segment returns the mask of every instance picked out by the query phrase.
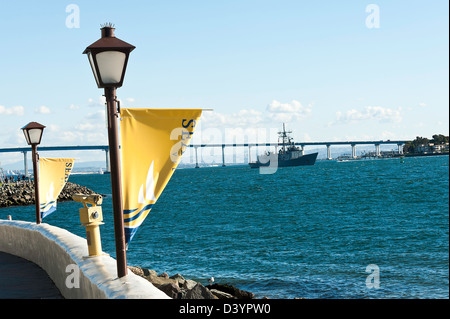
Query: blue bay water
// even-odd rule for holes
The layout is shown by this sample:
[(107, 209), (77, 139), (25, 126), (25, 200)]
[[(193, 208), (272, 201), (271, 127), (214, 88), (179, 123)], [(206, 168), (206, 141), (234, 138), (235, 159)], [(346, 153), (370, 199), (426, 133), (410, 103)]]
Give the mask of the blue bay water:
[[(260, 175), (259, 170), (241, 166), (218, 168), (180, 169), (176, 171), (167, 187), (131, 243), (127, 253), (128, 264), (154, 269), (158, 272), (179, 273), (186, 277), (206, 284), (209, 277), (214, 276), (218, 283), (230, 283), (241, 289), (252, 291), (259, 297), (284, 298), (449, 298), (449, 156), (405, 158), (404, 165), (397, 159), (339, 162), (317, 162), (315, 166), (279, 168), (273, 175)], [(46, 223), (67, 229), (85, 238), (84, 228), (80, 227), (78, 216), (79, 202), (61, 202), (56, 212), (44, 219)], [(103, 250), (115, 258), (115, 249), (111, 197), (107, 196), (102, 204), (106, 224), (101, 227)], [(109, 175), (72, 175), (69, 181), (86, 186), (102, 194), (111, 194)], [(34, 206), (0, 209), (0, 219), (12, 214), (13, 219), (34, 221)], [(368, 288), (366, 267), (373, 263), (379, 267), (379, 288)]]

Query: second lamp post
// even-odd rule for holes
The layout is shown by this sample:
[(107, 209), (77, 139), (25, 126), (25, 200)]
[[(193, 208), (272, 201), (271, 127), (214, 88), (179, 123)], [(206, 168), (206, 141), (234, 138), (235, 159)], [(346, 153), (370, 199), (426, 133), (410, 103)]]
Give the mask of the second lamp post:
[[(35, 197), (36, 224), (40, 224), (41, 222), (40, 204), (39, 195), (39, 171), (38, 160), (39, 156), (37, 152), (37, 145), (39, 145), (41, 141), (43, 132), (45, 126), (36, 122), (31, 122), (22, 128), (24, 134), (28, 145), (32, 146), (32, 158), (34, 179)], [(27, 175), (27, 172), (24, 173)]]
[(107, 107), (108, 131), (112, 192), (115, 236), (117, 265), (118, 278), (123, 277), (127, 275), (127, 267), (125, 237), (123, 214), (122, 195), (119, 144), (119, 140), (117, 119), (119, 114), (116, 97), (116, 89), (122, 85), (127, 65), (129, 54), (135, 47), (115, 37), (113, 25), (107, 25), (101, 28), (101, 38), (86, 48), (83, 53), (87, 54), (98, 88), (104, 88)]

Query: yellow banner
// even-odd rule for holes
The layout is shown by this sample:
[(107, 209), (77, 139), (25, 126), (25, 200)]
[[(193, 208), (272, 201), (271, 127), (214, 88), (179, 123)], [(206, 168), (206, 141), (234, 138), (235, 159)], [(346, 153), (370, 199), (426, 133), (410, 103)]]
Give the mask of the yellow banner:
[(159, 197), (170, 179), (180, 160), (183, 153), (191, 138), (202, 111), (201, 109), (157, 109), (135, 108), (121, 108), (121, 124), (120, 128), (121, 144), (122, 182), (125, 235), (126, 243), (129, 243)]
[(40, 208), (42, 219), (56, 210), (57, 200), (59, 195), (66, 183), (73, 167), (74, 159), (72, 158), (39, 158), (39, 194)]

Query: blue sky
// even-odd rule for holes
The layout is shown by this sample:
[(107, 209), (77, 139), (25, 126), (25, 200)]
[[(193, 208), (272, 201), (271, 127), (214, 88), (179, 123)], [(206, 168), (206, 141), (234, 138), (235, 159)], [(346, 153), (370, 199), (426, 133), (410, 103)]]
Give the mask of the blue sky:
[[(31, 121), (37, 121), (47, 126), (42, 145), (107, 144), (102, 93), (97, 87), (83, 49), (100, 37), (100, 23), (111, 22), (115, 24), (117, 37), (136, 46), (131, 54), (124, 84), (117, 93), (123, 107), (210, 108), (215, 111), (205, 113), (197, 138), (205, 142), (226, 140), (235, 135), (243, 135), (248, 140), (261, 139), (261, 131), (277, 131), (285, 121), (298, 141), (325, 141), (387, 139), (413, 139), (417, 136), (429, 137), (436, 133), (449, 135), (449, 85), (448, 2), (443, 0), (423, 1), (233, 1), (76, 1), (12, 1), (0, 0), (1, 57), (0, 62), (0, 148), (25, 146), (25, 140), (19, 128)], [(374, 3), (378, 9), (379, 26), (370, 28), (375, 12), (365, 8)], [(20, 154), (0, 155), (2, 164), (22, 159)], [(97, 154), (78, 153), (74, 155), (81, 160), (92, 160)]]

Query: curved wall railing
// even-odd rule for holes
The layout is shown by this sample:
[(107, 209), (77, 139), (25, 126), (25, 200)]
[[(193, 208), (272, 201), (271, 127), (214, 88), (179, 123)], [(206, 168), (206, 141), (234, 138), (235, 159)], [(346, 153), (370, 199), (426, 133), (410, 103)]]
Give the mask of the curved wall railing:
[(98, 257), (86, 258), (88, 252), (86, 240), (63, 229), (43, 223), (38, 225), (34, 223), (19, 221), (0, 220), (0, 251), (24, 258), (36, 264), (46, 271), (65, 299), (138, 299), (142, 298), (153, 299), (170, 299), (166, 294), (159, 290), (146, 280), (129, 271), (127, 277), (117, 278), (116, 260), (107, 255)]

